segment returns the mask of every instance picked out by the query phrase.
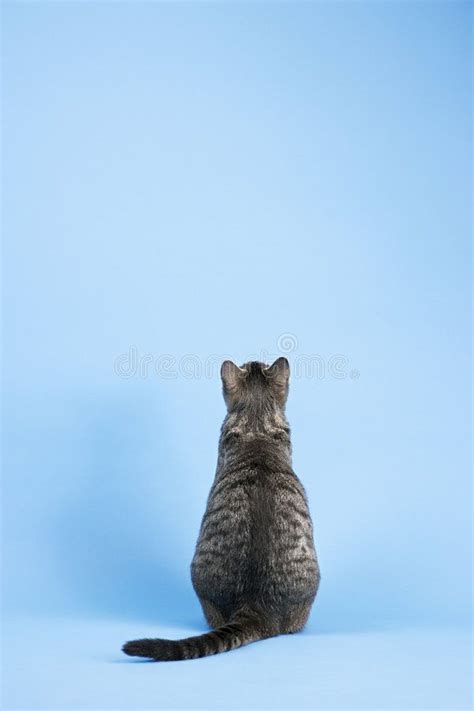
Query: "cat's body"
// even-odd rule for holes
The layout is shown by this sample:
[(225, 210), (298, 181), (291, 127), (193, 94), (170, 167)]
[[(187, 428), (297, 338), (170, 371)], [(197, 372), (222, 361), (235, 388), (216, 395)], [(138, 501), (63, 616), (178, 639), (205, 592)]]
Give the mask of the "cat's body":
[(184, 640), (139, 640), (127, 643), (123, 649), (128, 654), (165, 661), (197, 658), (229, 650), (257, 640), (281, 634), (299, 631), (305, 624), (318, 588), (320, 576), (313, 540), (312, 524), (303, 487), (292, 470), (290, 434), (284, 410), (288, 389), (289, 366), (285, 358), (280, 358), (270, 367), (253, 361), (239, 368), (229, 361), (223, 364), (222, 375), (228, 412), (222, 427), (216, 476), (209, 495), (191, 568), (192, 581), (207, 620), (214, 631)]

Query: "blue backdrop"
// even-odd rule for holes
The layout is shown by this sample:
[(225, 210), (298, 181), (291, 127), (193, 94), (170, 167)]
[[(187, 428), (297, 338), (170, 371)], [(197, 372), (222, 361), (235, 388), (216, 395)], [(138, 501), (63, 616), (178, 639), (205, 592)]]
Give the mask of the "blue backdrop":
[[(466, 2), (380, 3), (10, 3), (4, 3), (4, 478), (3, 482), (5, 647), (4, 708), (82, 709), (469, 708), (470, 509), (469, 432), (470, 312), (470, 4)], [(294, 367), (288, 413), (293, 432), (294, 466), (308, 491), (322, 573), (321, 589), (306, 633), (268, 641), (229, 654), (186, 664), (155, 665), (122, 658), (120, 644), (133, 636), (181, 636), (206, 629), (188, 577), (190, 560), (215, 467), (218, 432), (224, 413), (217, 364), (224, 358), (274, 357), (285, 353)]]

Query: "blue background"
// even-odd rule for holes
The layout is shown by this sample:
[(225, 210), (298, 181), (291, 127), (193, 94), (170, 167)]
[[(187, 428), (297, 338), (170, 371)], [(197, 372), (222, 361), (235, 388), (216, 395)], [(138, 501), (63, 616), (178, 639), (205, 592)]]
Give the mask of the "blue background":
[[(4, 465), (3, 496), (4, 708), (58, 709), (469, 708), (470, 553), (469, 390), (470, 362), (470, 4), (461, 2), (385, 3), (10, 3), (4, 3), (4, 191)], [(215, 367), (211, 377), (198, 368), (229, 356), (239, 363), (266, 350), (271, 358), (286, 353), (294, 369), (303, 356), (318, 356), (325, 365), (324, 377), (293, 377), (287, 414), (293, 429), (294, 467), (308, 490), (323, 579), (308, 629), (301, 635), (270, 640), (221, 656), (183, 664), (156, 665), (124, 658), (121, 642), (137, 636), (185, 636), (206, 629), (187, 569), (215, 467), (218, 431), (225, 411)], [(170, 378), (152, 367), (164, 354), (174, 359)], [(334, 355), (345, 357), (341, 379), (327, 366)], [(147, 373), (127, 361), (132, 355), (154, 361)]]

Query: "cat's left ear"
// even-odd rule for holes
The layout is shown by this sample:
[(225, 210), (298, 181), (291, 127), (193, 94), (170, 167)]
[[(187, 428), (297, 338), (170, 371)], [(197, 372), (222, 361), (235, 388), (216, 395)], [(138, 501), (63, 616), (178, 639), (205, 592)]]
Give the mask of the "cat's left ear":
[(223, 387), (223, 391), (224, 399), (229, 410), (238, 400), (241, 390), (242, 384), (246, 374), (246, 370), (239, 367), (229, 360), (223, 362), (221, 369), (221, 375)]
[(224, 389), (230, 392), (237, 390), (246, 372), (245, 370), (239, 367), (229, 360), (227, 360), (222, 363), (221, 370), (221, 378), (223, 383)]
[(264, 370), (264, 375), (269, 379), (280, 402), (283, 406), (285, 404), (288, 393), (290, 370), (289, 361), (284, 357), (279, 357), (273, 364)]

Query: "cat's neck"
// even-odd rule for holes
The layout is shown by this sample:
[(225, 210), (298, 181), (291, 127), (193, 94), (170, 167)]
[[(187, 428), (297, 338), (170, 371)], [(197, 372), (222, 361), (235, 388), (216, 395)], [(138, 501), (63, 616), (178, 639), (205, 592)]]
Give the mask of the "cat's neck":
[(275, 433), (281, 431), (289, 433), (289, 425), (283, 410), (278, 407), (261, 407), (249, 406), (230, 411), (224, 420), (222, 428), (222, 432), (233, 432), (242, 436), (255, 436), (268, 435), (272, 437)]
[(249, 413), (245, 411), (232, 412), (228, 413), (222, 426), (219, 447), (219, 458), (221, 462), (229, 456), (233, 457), (244, 456), (249, 450), (254, 451), (256, 446), (261, 452), (277, 454), (284, 459), (291, 465), (291, 441), (289, 424), (282, 410), (276, 410), (263, 412), (256, 416), (255, 412)]

